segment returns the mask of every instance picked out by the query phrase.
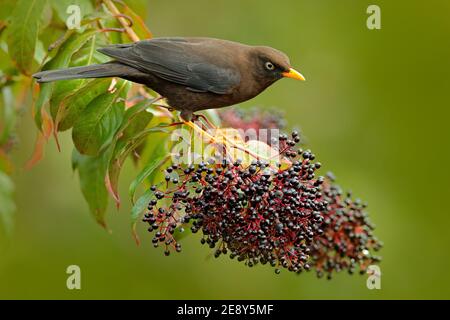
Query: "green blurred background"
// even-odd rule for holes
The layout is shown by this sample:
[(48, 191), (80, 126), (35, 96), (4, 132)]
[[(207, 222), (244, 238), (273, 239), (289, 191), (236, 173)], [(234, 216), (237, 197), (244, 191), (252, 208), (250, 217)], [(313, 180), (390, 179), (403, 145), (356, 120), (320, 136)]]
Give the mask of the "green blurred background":
[[(306, 76), (306, 83), (284, 80), (243, 106), (275, 107), (284, 110), (290, 125), (300, 127), (307, 138), (308, 144), (323, 164), (323, 172), (330, 169), (338, 176), (338, 183), (368, 202), (372, 221), (377, 225), (376, 234), (383, 241), (381, 290), (367, 290), (365, 276), (340, 274), (330, 281), (316, 278), (313, 273), (297, 276), (284, 271), (278, 276), (268, 267), (247, 268), (225, 257), (217, 259), (211, 258), (209, 249), (200, 245), (198, 234), (183, 240), (184, 252), (166, 257), (151, 245), (151, 237), (140, 224), (141, 246), (137, 248), (130, 233), (127, 203), (118, 212), (111, 203), (108, 220), (112, 233), (107, 233), (92, 220), (80, 191), (77, 177), (70, 169), (71, 140), (69, 132), (62, 135), (62, 152), (58, 153), (53, 141), (48, 145), (45, 159), (30, 171), (20, 169), (31, 154), (36, 133), (29, 109), (23, 116), (19, 129), (20, 143), (14, 153), (14, 159), (19, 169), (15, 172), (17, 211), (15, 233), (11, 239), (0, 239), (0, 298), (81, 298), (218, 299), (222, 298), (267, 299), (318, 299), (352, 298), (371, 299), (450, 298), (449, 212), (448, 207), (450, 170), (446, 167), (450, 161), (449, 143), (450, 41), (450, 1), (347, 1), (193, 0), (130, 1), (131, 6), (144, 16), (155, 36), (208, 36), (276, 47), (289, 54), (292, 64)], [(80, 265), (82, 273), (82, 290), (69, 291), (66, 287), (66, 267), (72, 264)], [(371, 3), (381, 6), (382, 30), (366, 29), (366, 9)], [(129, 162), (121, 180), (123, 194), (136, 171)]]

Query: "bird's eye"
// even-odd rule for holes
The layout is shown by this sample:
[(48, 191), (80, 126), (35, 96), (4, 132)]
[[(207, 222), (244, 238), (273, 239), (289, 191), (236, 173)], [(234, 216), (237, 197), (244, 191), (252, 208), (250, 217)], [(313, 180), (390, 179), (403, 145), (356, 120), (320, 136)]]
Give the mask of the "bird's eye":
[(266, 62), (265, 64), (265, 68), (270, 71), (274, 70), (275, 68), (274, 64), (270, 62)]

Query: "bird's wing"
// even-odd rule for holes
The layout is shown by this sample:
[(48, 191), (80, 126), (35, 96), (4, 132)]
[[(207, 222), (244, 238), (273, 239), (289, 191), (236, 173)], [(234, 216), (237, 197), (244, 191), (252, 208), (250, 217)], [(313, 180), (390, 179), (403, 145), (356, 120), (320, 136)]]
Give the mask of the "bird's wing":
[(238, 85), (240, 81), (240, 75), (238, 71), (219, 63), (211, 62), (211, 52), (203, 52), (201, 47), (196, 43), (192, 43), (182, 38), (156, 38), (158, 39), (146, 40), (130, 44), (117, 45), (101, 48), (99, 51), (123, 63), (171, 82), (186, 86), (188, 90), (199, 92), (210, 92), (218, 94), (225, 94), (230, 93), (232, 89)]

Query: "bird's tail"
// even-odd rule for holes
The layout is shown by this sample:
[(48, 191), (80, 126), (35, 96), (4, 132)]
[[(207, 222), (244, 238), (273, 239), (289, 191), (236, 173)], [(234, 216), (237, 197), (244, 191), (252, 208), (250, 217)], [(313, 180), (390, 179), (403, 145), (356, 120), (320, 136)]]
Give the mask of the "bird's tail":
[(127, 66), (114, 61), (102, 64), (98, 64), (87, 66), (69, 68), (65, 69), (55, 70), (51, 70), (39, 72), (32, 76), (37, 79), (37, 82), (41, 83), (62, 80), (92, 78), (119, 77), (130, 72), (130, 67)]

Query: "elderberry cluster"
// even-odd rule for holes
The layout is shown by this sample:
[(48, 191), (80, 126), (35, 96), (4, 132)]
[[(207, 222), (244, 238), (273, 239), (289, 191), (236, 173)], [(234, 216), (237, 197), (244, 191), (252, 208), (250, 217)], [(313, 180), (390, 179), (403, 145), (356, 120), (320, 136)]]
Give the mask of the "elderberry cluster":
[(344, 194), (340, 187), (334, 184), (335, 177), (329, 173), (322, 186), (323, 198), (327, 201), (328, 205), (327, 209), (322, 213), (324, 220), (323, 227), (324, 233), (316, 238), (314, 243), (311, 247), (311, 253), (312, 263), (317, 273), (318, 277), (322, 277), (326, 273), (328, 278), (331, 278), (333, 271), (338, 272), (342, 270), (346, 270), (352, 275), (358, 266), (361, 274), (365, 273), (368, 266), (381, 260), (379, 256), (373, 255), (373, 251), (377, 251), (382, 247), (382, 243), (373, 235), (374, 225), (371, 223), (365, 210), (367, 205), (359, 200), (352, 200), (352, 195), (348, 192)]
[(308, 249), (315, 236), (322, 234), (321, 226), (323, 219), (320, 213), (326, 208), (326, 203), (322, 201), (319, 186), (320, 182), (314, 178), (315, 165), (306, 158), (301, 161), (296, 161), (290, 169), (276, 173), (271, 173), (264, 164), (257, 162), (244, 170), (228, 168), (225, 166), (206, 188), (204, 194), (196, 203), (201, 208), (200, 214), (193, 223), (193, 231), (202, 230), (203, 234), (202, 243), (206, 243), (212, 248), (216, 248), (215, 257), (230, 251), (230, 258), (235, 258), (239, 261), (244, 261), (247, 266), (251, 267), (259, 263), (265, 264), (270, 263), (279, 272), (279, 267), (283, 267), (295, 272), (310, 268), (308, 261)]
[(195, 165), (172, 165), (166, 168), (164, 187), (153, 186), (154, 198), (149, 205), (143, 220), (149, 224), (149, 231), (154, 232), (153, 243), (155, 247), (164, 246), (166, 256), (173, 251), (182, 251), (174, 233), (189, 226), (193, 233), (202, 232), (201, 243), (213, 248), (215, 257), (226, 254), (250, 267), (259, 263), (273, 266), (277, 274), (283, 268), (296, 273), (314, 268), (319, 278), (326, 273), (331, 277), (332, 272), (347, 269), (351, 274), (358, 265), (363, 273), (372, 262), (377, 262), (379, 258), (371, 255), (371, 250), (378, 250), (381, 245), (372, 234), (372, 226), (360, 202), (351, 200), (350, 196), (343, 197), (339, 188), (333, 184), (331, 177), (316, 177), (316, 172), (321, 166), (310, 151), (295, 148), (300, 140), (298, 132), (293, 132), (291, 136), (279, 135), (279, 153), (285, 159), (289, 159), (290, 165), (284, 166), (258, 160), (246, 165), (237, 160), (233, 162), (225, 160), (221, 163), (202, 163)]

